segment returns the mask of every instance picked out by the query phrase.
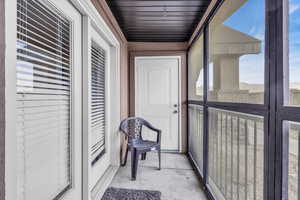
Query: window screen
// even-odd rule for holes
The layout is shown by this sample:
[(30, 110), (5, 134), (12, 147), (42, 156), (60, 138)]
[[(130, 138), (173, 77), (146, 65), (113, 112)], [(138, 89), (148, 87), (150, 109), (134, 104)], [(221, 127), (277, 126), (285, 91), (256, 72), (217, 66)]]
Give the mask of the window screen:
[(92, 72), (91, 79), (91, 123), (92, 145), (91, 149), (92, 159), (92, 165), (105, 153), (105, 59), (106, 55), (105, 54), (105, 50), (98, 45), (94, 42), (92, 42), (91, 59), (92, 64), (91, 71)]
[(251, 0), (247, 1), (235, 0), (226, 0), (218, 10), (209, 24), (209, 60), (209, 92), (207, 93), (208, 101), (228, 102), (239, 103), (264, 104), (265, 72), (265, 25), (265, 1), (259, 0)]
[(200, 36), (191, 47), (188, 53), (188, 67), (189, 65), (188, 72), (188, 100), (198, 100), (203, 101), (203, 90), (204, 74), (204, 70), (203, 63), (204, 65), (203, 59), (204, 55), (203, 54), (203, 50), (204, 38), (202, 33)]
[(17, 162), (17, 179), (18, 183), (17, 192), (18, 200), (29, 200), (38, 199), (48, 200), (55, 199), (67, 190), (71, 184), (70, 162), (71, 158), (70, 151), (70, 140), (71, 128), (70, 124), (71, 106), (70, 100), (71, 92), (71, 23), (57, 10), (45, 1), (39, 0), (17, 0), (17, 62), (16, 66), (17, 90)]

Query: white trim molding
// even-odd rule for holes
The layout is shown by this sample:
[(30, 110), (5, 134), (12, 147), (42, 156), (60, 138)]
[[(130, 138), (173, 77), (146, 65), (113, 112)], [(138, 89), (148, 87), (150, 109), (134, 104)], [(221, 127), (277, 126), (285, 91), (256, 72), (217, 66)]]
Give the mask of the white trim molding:
[(6, 120), (5, 125), (5, 200), (17, 199), (17, 178), (16, 173), (17, 159), (16, 155), (17, 149), (16, 122), (16, 60), (17, 56), (16, 53), (17, 31), (17, 0), (5, 0), (5, 32), (10, 34), (6, 34), (5, 43), (5, 107), (6, 111), (5, 116)]

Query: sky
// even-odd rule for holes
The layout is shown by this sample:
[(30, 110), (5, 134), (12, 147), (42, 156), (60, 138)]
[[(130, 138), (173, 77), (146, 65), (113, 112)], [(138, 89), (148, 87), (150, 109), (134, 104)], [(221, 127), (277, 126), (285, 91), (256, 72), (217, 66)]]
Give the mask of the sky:
[[(240, 58), (240, 82), (264, 84), (264, 65), (265, 31), (265, 6), (262, 0), (248, 0), (245, 4), (224, 21), (223, 24), (234, 29), (249, 35), (262, 41), (262, 49), (260, 54), (250, 55), (245, 55)], [(300, 0), (289, 0), (289, 32), (290, 54), (289, 58), (290, 66), (290, 82), (300, 82), (300, 14)]]
[(300, 82), (300, 0), (290, 0), (289, 13), (289, 57), (290, 75), (290, 82)]

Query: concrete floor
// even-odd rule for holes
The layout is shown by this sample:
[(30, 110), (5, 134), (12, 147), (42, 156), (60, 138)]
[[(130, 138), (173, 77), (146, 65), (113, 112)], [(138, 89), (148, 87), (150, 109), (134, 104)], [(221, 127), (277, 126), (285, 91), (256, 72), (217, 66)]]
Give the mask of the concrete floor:
[(162, 153), (162, 167), (161, 171), (157, 170), (158, 162), (157, 153), (148, 153), (146, 161), (139, 161), (139, 166), (136, 181), (131, 181), (130, 154), (128, 156), (128, 161), (126, 166), (119, 169), (110, 186), (113, 187), (133, 189), (158, 190), (162, 193), (162, 200), (205, 200), (207, 199), (201, 187), (196, 175), (191, 166), (186, 156), (181, 154), (176, 154)]

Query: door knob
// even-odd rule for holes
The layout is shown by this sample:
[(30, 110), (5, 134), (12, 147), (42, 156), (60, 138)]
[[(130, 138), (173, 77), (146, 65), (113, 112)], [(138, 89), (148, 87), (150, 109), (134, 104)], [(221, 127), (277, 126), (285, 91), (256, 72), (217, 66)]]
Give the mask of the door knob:
[(176, 104), (174, 104), (174, 107), (177, 108), (179, 106)]
[(179, 111), (175, 110), (174, 109), (173, 114), (177, 114), (178, 112)]

